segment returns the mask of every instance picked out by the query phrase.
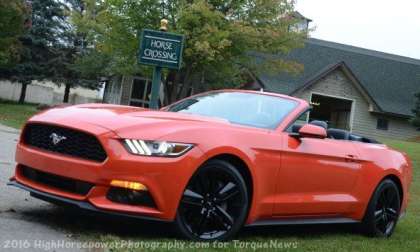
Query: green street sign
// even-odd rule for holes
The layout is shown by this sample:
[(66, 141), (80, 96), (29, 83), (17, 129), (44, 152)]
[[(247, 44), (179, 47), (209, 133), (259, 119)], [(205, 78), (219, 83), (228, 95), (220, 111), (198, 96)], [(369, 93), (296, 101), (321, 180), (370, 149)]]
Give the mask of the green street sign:
[(167, 68), (176, 69), (180, 69), (182, 60), (182, 56), (183, 44), (184, 39), (183, 35), (152, 30), (144, 29), (141, 36), (139, 59), (139, 63)]

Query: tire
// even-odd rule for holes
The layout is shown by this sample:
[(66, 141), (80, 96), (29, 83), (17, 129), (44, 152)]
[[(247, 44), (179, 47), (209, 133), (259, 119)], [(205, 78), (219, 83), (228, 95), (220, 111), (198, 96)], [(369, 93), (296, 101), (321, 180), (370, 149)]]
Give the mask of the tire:
[(397, 224), (400, 212), (400, 194), (399, 190), (397, 186), (393, 181), (389, 179), (384, 179), (378, 186), (373, 194), (369, 203), (362, 223), (363, 225), (363, 230), (368, 236), (375, 237), (381, 237), (386, 238), (390, 237), (393, 233)]
[(247, 216), (249, 205), (249, 201), (247, 187), (243, 178), (236, 168), (231, 164), (225, 161), (215, 159), (207, 162), (200, 167), (190, 180), (184, 192), (179, 205), (175, 221), (176, 228), (182, 237), (191, 240), (200, 241), (229, 240), (238, 232), (243, 225)]

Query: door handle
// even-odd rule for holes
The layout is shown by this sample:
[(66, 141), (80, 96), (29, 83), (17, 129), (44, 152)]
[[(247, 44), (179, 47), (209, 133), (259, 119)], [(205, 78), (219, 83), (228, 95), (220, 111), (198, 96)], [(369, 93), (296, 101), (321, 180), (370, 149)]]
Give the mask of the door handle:
[(357, 157), (358, 156), (349, 154), (345, 156), (345, 161), (348, 162), (357, 162)]

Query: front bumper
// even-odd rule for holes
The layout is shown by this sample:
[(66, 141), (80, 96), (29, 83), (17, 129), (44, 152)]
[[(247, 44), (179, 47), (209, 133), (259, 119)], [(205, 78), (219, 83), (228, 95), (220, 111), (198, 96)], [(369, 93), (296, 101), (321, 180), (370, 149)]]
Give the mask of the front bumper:
[(12, 186), (14, 186), (29, 192), (31, 196), (45, 201), (60, 205), (65, 205), (70, 206), (77, 207), (81, 209), (100, 213), (119, 216), (134, 218), (138, 218), (143, 220), (160, 221), (166, 221), (161, 219), (133, 214), (126, 214), (121, 212), (109, 211), (97, 208), (92, 204), (88, 202), (84, 201), (74, 200), (67, 198), (62, 197), (40, 191), (24, 185), (20, 183), (15, 180), (13, 180), (6, 184)]
[[(63, 201), (84, 209), (139, 217), (149, 219), (170, 221), (175, 218), (177, 207), (188, 181), (202, 161), (203, 155), (199, 148), (194, 148), (184, 155), (176, 158), (151, 157), (137, 156), (128, 153), (121, 143), (119, 138), (109, 131), (108, 133), (97, 136), (108, 156), (104, 162), (100, 163), (71, 157), (41, 150), (26, 145), (21, 142), (17, 144), (16, 159), (17, 165), (15, 174), (9, 184), (31, 192), (33, 196), (46, 200), (51, 199), (57, 201)], [(111, 201), (106, 197), (112, 180), (120, 180), (138, 182), (146, 186), (157, 207), (124, 204)], [(76, 194), (30, 180), (21, 174), (19, 167), (26, 166), (39, 171), (63, 177), (90, 183), (94, 185), (86, 195)]]

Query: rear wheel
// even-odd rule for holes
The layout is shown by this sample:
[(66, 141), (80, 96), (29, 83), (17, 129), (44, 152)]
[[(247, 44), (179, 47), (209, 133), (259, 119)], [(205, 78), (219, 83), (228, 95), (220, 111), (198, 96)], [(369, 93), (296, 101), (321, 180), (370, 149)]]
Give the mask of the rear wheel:
[(369, 236), (382, 237), (387, 237), (391, 236), (396, 226), (399, 217), (400, 209), (400, 197), (399, 190), (397, 186), (393, 181), (389, 179), (384, 179), (379, 185), (373, 195), (369, 203), (363, 222), (364, 228), (366, 232)]
[(190, 180), (183, 194), (178, 210), (175, 223), (177, 228), (182, 235), (188, 239), (205, 241), (218, 240), (225, 240), (231, 238), (242, 226), (246, 218), (248, 210), (248, 199), (247, 188), (244, 179), (234, 166), (227, 162), (220, 160), (211, 160), (202, 166)]

